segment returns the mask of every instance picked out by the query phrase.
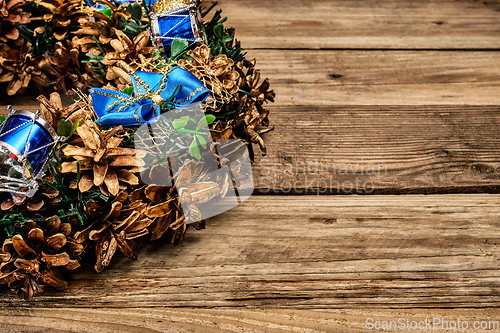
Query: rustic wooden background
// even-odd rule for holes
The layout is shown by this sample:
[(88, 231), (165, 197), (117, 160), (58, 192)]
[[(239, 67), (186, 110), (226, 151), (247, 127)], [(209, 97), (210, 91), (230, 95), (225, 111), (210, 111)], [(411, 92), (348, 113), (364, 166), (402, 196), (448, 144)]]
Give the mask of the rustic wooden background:
[[(269, 77), (277, 95), (270, 119), (276, 130), (266, 135), (269, 156), (257, 158), (254, 168), (255, 195), (238, 207), (208, 221), (206, 231), (189, 230), (183, 243), (176, 247), (161, 241), (146, 245), (135, 263), (121, 257), (101, 274), (94, 274), (91, 266), (82, 268), (64, 292), (47, 291), (30, 303), (19, 301), (3, 287), (0, 299), (0, 332), (159, 332), (364, 332), (366, 318), (381, 320), (440, 318), (445, 320), (488, 321), (500, 320), (500, 151), (500, 1), (373, 0), (357, 1), (312, 0), (219, 0), (219, 5), (250, 56), (257, 58), (263, 77)], [(20, 98), (9, 101), (18, 107), (35, 108), (35, 104)]]

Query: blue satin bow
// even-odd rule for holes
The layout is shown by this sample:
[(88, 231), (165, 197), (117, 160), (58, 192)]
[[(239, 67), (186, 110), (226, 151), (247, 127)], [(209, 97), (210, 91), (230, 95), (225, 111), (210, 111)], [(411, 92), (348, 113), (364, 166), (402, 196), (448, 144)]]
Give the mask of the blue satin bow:
[[(104, 10), (108, 8), (107, 6), (97, 1), (91, 0), (87, 0), (87, 4), (91, 7), (94, 7), (101, 11), (102, 10)], [(118, 5), (123, 5), (137, 3), (137, 1), (135, 0), (111, 0), (110, 2), (115, 4)]]
[(108, 89), (94, 88), (89, 90), (94, 110), (98, 117), (97, 123), (101, 126), (134, 126), (157, 122), (160, 116), (161, 107), (168, 101), (167, 107), (180, 109), (194, 106), (201, 103), (209, 96), (209, 92), (198, 78), (188, 71), (175, 66), (167, 75), (141, 71), (130, 74), (134, 88), (134, 96), (118, 91)]

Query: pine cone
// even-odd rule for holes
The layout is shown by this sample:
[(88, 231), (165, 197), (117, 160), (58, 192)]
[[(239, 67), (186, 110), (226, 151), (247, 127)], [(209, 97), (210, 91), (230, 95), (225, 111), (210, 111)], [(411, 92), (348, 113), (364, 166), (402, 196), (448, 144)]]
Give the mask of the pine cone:
[[(104, 0), (103, 3), (110, 7), (112, 11), (111, 18), (105, 15), (92, 8), (88, 9), (89, 17), (80, 19), (79, 23), (82, 28), (75, 32), (76, 36), (72, 40), (73, 48), (77, 50), (83, 55), (87, 55), (89, 61), (86, 65), (84, 78), (89, 81), (93, 80), (93, 86), (103, 86), (108, 89), (122, 90), (127, 86), (132, 85), (128, 73), (129, 69), (137, 69), (135, 62), (141, 57), (149, 57), (154, 53), (154, 48), (149, 45), (149, 32), (145, 30), (133, 38), (126, 35), (123, 29), (122, 22), (131, 22), (132, 18), (130, 13), (126, 11), (124, 6), (116, 6)], [(146, 24), (148, 19), (142, 16), (141, 23)]]
[(121, 126), (117, 127), (105, 136), (93, 121), (87, 121), (77, 127), (77, 132), (86, 147), (80, 147), (72, 145), (68, 145), (62, 149), (63, 154), (70, 159), (74, 159), (74, 161), (62, 163), (61, 173), (77, 173), (77, 162), (79, 162), (82, 175), (78, 187), (81, 192), (89, 191), (94, 186), (99, 187), (102, 193), (109, 197), (110, 195), (117, 196), (120, 190), (120, 181), (124, 189), (128, 185), (139, 185), (139, 179), (134, 173), (140, 171), (137, 169), (145, 164), (142, 160), (146, 153), (139, 150), (119, 147), (123, 139), (114, 136), (121, 128)]
[(104, 88), (122, 91), (127, 86), (131, 86), (132, 83), (130, 77), (129, 72), (138, 68), (136, 61), (141, 58), (149, 57), (153, 54), (154, 48), (147, 46), (149, 42), (149, 31), (143, 31), (132, 40), (120, 30), (115, 30), (116, 35), (116, 39), (111, 40), (110, 44), (114, 50), (107, 53), (101, 63), (107, 66), (107, 71), (105, 79), (108, 81)]
[(175, 193), (173, 188), (162, 186), (150, 185), (131, 194), (131, 196), (136, 196), (149, 203), (147, 210), (145, 213), (146, 216), (153, 219), (153, 222), (150, 227), (151, 239), (152, 241), (161, 238), (166, 231), (173, 226), (175, 230), (174, 234), (179, 233), (178, 237), (173, 236), (172, 241), (174, 244), (174, 239), (182, 239), (186, 229), (185, 217), (183, 215), (181, 206)]
[(78, 57), (79, 55), (77, 50), (71, 48), (71, 43), (67, 41), (56, 42), (54, 51), (38, 56), (31, 52), (26, 55), (25, 64), (25, 70), (30, 74), (31, 78), (37, 86), (39, 91), (44, 92), (49, 88), (58, 92), (68, 94), (72, 89), (82, 90), (87, 89), (91, 84), (85, 78), (80, 71), (80, 63)]
[[(33, 198), (29, 198), (25, 196), (16, 196), (17, 200), (10, 198), (5, 201), (1, 203), (0, 208), (3, 211), (9, 211), (13, 209), (16, 205), (21, 206), (18, 210), (18, 212), (22, 212), (25, 210), (32, 212), (40, 211), (45, 204), (44, 200), (38, 197), (38, 196)], [(56, 196), (59, 194), (58, 192)]]
[[(43, 21), (46, 23), (45, 27), (49, 28), (56, 40), (61, 41), (69, 35), (73, 35), (80, 27), (78, 22), (80, 18), (87, 16), (81, 0), (37, 0), (36, 4), (51, 12), (45, 14), (41, 17), (32, 18), (33, 21)], [(42, 25), (37, 25), (38, 33), (42, 33), (44, 28)]]
[[(251, 98), (246, 95), (238, 98), (238, 110), (236, 114), (236, 118), (229, 123), (232, 127), (232, 134), (237, 138), (242, 140), (247, 143), (247, 145), (250, 151), (250, 156), (253, 161), (253, 149), (251, 143), (259, 144), (263, 156), (265, 156), (267, 151), (264, 141), (261, 135), (273, 130), (275, 127), (268, 127), (269, 123), (268, 118), (269, 110), (262, 107), (259, 103), (256, 98)], [(267, 128), (259, 128), (261, 125)]]
[[(31, 23), (22, 28), (23, 36), (26, 40), (22, 56), (22, 66), (21, 70), (25, 75), (24, 81), (16, 80), (16, 85), (7, 92), (12, 95), (18, 93), (21, 87), (26, 87), (30, 80), (35, 83), (38, 92), (46, 93), (48, 89), (67, 93), (73, 89), (81, 89), (86, 88), (86, 82), (80, 72), (79, 54), (76, 50), (72, 50), (71, 43), (66, 39), (79, 29), (77, 21), (81, 17), (86, 16), (80, 0), (37, 0), (27, 3), (29, 10), (38, 16), (32, 17)], [(15, 49), (21, 49), (18, 45)]]
[[(229, 138), (229, 136), (245, 141), (248, 145), (251, 157), (253, 161), (253, 149), (251, 143), (259, 144), (262, 154), (266, 156), (266, 147), (261, 135), (274, 129), (273, 127), (269, 128), (269, 110), (263, 107), (263, 103), (274, 102), (275, 94), (273, 90), (269, 90), (270, 84), (267, 78), (260, 83), (260, 71), (255, 69), (256, 60), (242, 60), (236, 64), (225, 55), (219, 55), (212, 59), (210, 48), (203, 44), (187, 53), (194, 60), (180, 59), (178, 65), (190, 71), (203, 81), (212, 94), (206, 102), (209, 110), (222, 113), (237, 110), (233, 118), (226, 118), (227, 126), (217, 128), (218, 131), (224, 131), (225, 135), (211, 134), (216, 138)], [(217, 102), (222, 103), (220, 108), (211, 106)], [(238, 94), (239, 89), (250, 94)], [(260, 128), (262, 126), (267, 128)]]
[(273, 130), (275, 127), (269, 127), (269, 110), (263, 107), (263, 103), (274, 102), (275, 94), (273, 90), (269, 90), (270, 85), (267, 77), (261, 84), (260, 81), (260, 71), (255, 69), (256, 60), (254, 59), (250, 61), (243, 60), (236, 64), (235, 68), (242, 79), (239, 85), (240, 89), (251, 94), (240, 95), (236, 97), (237, 106), (232, 105), (237, 109), (235, 116), (228, 124), (232, 126), (232, 134), (237, 138), (247, 142), (251, 157), (253, 158), (253, 150), (251, 143), (259, 144), (263, 156), (266, 156), (266, 147), (261, 135)]
[(240, 75), (243, 79), (240, 84), (240, 89), (248, 92), (252, 95), (257, 97), (252, 97), (261, 105), (265, 102), (274, 102), (275, 94), (273, 90), (269, 90), (270, 85), (267, 77), (259, 86), (260, 80), (260, 70), (255, 69), (256, 60), (254, 59), (251, 61), (244, 60), (236, 64), (236, 69)]
[(92, 219), (96, 221), (85, 229), (75, 234), (75, 240), (79, 243), (92, 243), (95, 249), (97, 259), (95, 267), (96, 272), (101, 272), (109, 263), (117, 250), (133, 260), (137, 260), (137, 254), (139, 250), (139, 244), (134, 240), (148, 234), (148, 227), (154, 221), (144, 216), (147, 204), (139, 200), (135, 200), (126, 204), (125, 203), (129, 197), (127, 193), (123, 190), (114, 200), (105, 211), (95, 203), (91, 202), (87, 203), (87, 213)]
[(181, 59), (177, 62), (179, 66), (191, 72), (200, 79), (211, 93), (210, 99), (206, 103), (211, 104), (216, 101), (224, 104), (229, 102), (234, 94), (236, 94), (239, 88), (237, 83), (240, 76), (238, 72), (234, 68), (234, 61), (223, 54), (217, 56), (211, 60), (211, 50), (207, 45), (203, 44), (192, 50), (188, 51), (187, 55), (193, 60)]
[[(171, 241), (175, 246), (182, 241), (188, 227), (191, 226), (198, 230), (205, 228), (205, 222), (203, 219), (200, 206), (215, 198), (223, 198), (228, 193), (229, 186), (233, 186), (228, 173), (223, 176), (218, 173), (213, 173), (206, 166), (202, 159), (198, 161), (190, 160), (185, 160), (180, 169), (175, 176), (175, 187), (169, 188), (170, 187), (151, 185), (145, 187), (143, 195), (150, 203), (144, 215), (155, 219), (150, 228), (151, 232), (151, 240), (159, 239), (168, 229), (173, 231)], [(179, 163), (172, 157), (172, 164)], [(197, 221), (193, 223), (187, 224), (187, 221)], [(140, 197), (141, 193), (136, 194), (133, 194)]]
[(41, 117), (50, 124), (53, 128), (57, 128), (58, 125), (61, 120), (69, 119), (73, 124), (78, 119), (86, 119), (88, 114), (84, 111), (85, 103), (83, 102), (77, 102), (72, 104), (67, 107), (63, 108), (63, 106), (60, 94), (56, 92), (50, 93), (50, 100), (43, 95), (38, 96), (37, 99), (40, 103)]
[(15, 95), (19, 91), (27, 87), (31, 79), (31, 75), (30, 71), (26, 69), (25, 63), (27, 48), (27, 44), (19, 39), (21, 47), (11, 47), (4, 43), (0, 43), (0, 82), (9, 82), (7, 89), (8, 96)]
[(24, 12), (23, 9), (25, 2), (24, 0), (0, 0), (0, 40), (4, 42), (8, 42), (10, 40), (17, 40), (20, 34), (17, 28), (18, 24), (26, 24), (30, 22), (29, 13)]
[(23, 298), (31, 299), (35, 293), (42, 291), (40, 284), (47, 284), (57, 288), (64, 288), (67, 284), (64, 280), (59, 268), (70, 271), (80, 268), (79, 257), (84, 247), (67, 237), (72, 233), (71, 223), (61, 223), (60, 218), (54, 217), (44, 221), (42, 227), (32, 221), (26, 221), (22, 226), (18, 226), (19, 233), (4, 241), (0, 261), (4, 261), (0, 266), (0, 281), (8, 283), (10, 288), (17, 290), (18, 295)]

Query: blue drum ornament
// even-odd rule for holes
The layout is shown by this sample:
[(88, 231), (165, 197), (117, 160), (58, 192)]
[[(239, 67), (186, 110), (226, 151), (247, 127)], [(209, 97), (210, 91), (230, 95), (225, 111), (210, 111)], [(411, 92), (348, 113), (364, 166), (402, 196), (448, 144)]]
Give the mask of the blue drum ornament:
[(119, 5), (125, 5), (137, 3), (139, 2), (136, 0), (113, 0), (112, 2)]
[(205, 34), (204, 27), (200, 19), (196, 4), (196, 0), (159, 0), (155, 2), (150, 14), (151, 18), (151, 37), (154, 45), (162, 55), (168, 58), (171, 54), (171, 45), (174, 39), (184, 39), (192, 46), (206, 39)]
[(31, 196), (35, 193), (38, 186), (37, 179), (41, 177), (49, 160), (52, 150), (62, 138), (56, 132), (45, 120), (40, 117), (39, 112), (35, 113), (23, 110), (14, 110), (11, 106), (7, 106), (10, 112), (6, 120), (4, 121), (0, 130), (0, 192), (9, 192), (13, 194)]

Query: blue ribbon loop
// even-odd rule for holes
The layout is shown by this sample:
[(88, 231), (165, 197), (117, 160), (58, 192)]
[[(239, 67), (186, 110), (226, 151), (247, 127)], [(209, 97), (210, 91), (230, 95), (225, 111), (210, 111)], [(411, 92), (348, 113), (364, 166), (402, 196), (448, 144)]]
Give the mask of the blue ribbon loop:
[[(94, 7), (98, 9), (99, 10), (104, 10), (109, 8), (109, 7), (101, 3), (100, 3), (96, 0), (87, 0), (87, 5), (88, 3), (89, 7)], [(133, 0), (111, 0), (110, 2), (116, 5), (124, 5), (137, 3), (139, 1)], [(157, 1), (152, 1), (155, 2)]]
[(89, 90), (94, 110), (98, 118), (96, 122), (101, 126), (107, 127), (120, 125), (125, 126), (135, 126), (143, 124), (153, 123), (159, 120), (162, 106), (168, 101), (167, 107), (180, 109), (194, 106), (203, 102), (209, 96), (209, 92), (198, 78), (188, 71), (179, 67), (175, 67), (166, 75), (158, 73), (139, 71), (130, 74), (134, 90), (134, 97), (120, 91), (98, 88), (94, 88)]

